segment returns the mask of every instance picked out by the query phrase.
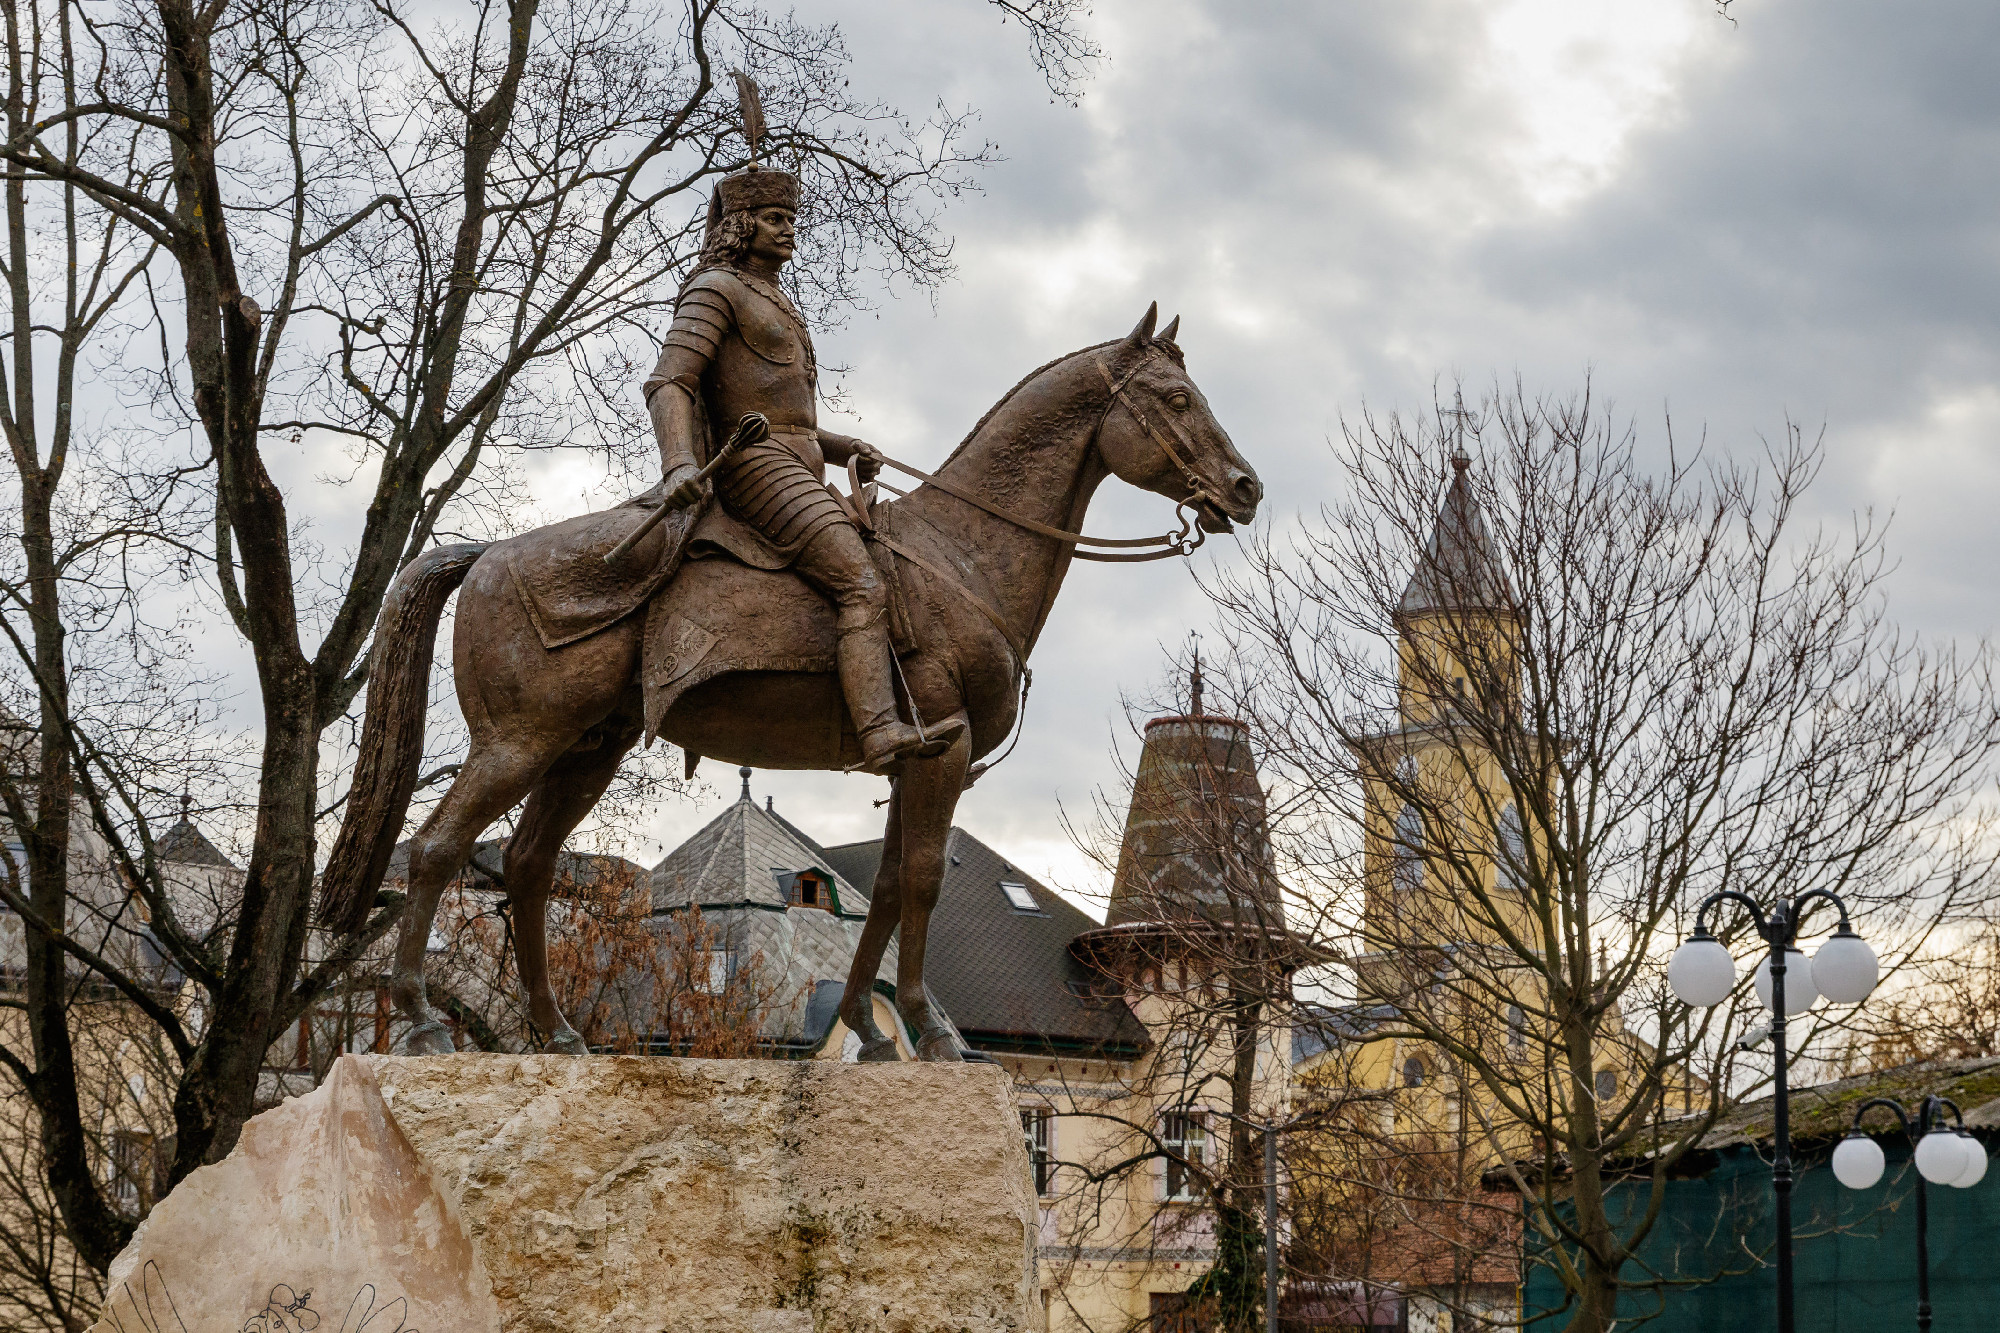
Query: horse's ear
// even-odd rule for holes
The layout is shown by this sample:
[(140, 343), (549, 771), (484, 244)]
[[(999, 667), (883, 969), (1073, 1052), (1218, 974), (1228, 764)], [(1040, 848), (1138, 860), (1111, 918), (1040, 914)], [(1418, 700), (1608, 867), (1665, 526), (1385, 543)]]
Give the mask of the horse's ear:
[(1178, 313), (1158, 335), (1161, 340), (1169, 342), (1175, 341), (1180, 327), (1180, 317)]
[(1125, 340), (1127, 345), (1135, 348), (1144, 346), (1152, 339), (1157, 321), (1157, 302), (1151, 303), (1142, 318)]

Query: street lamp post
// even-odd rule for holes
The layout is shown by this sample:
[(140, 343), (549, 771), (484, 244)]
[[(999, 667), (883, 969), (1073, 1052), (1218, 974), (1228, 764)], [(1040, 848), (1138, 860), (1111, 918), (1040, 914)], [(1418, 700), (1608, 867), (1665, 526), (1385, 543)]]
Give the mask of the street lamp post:
[(1263, 1135), (1265, 1229), (1264, 1233), (1266, 1310), (1265, 1315), (1266, 1333), (1276, 1333), (1278, 1325), (1279, 1279), (1277, 1212), (1278, 1208), (1278, 1136), (1312, 1117), (1310, 1113), (1282, 1121), (1262, 1121), (1218, 1109), (1219, 1114)]
[[(1774, 1104), (1775, 1140), (1772, 1167), (1776, 1240), (1778, 1332), (1794, 1333), (1791, 1195), (1793, 1180), (1790, 1153), (1786, 1018), (1805, 1011), (1820, 995), (1839, 1003), (1859, 1003), (1872, 991), (1879, 972), (1874, 951), (1853, 932), (1844, 902), (1829, 890), (1814, 890), (1774, 905), (1768, 917), (1754, 900), (1737, 890), (1724, 890), (1708, 896), (1697, 909), (1694, 932), (1675, 954), (1669, 966), (1669, 983), (1682, 1001), (1694, 1007), (1711, 1007), (1724, 1001), (1735, 988), (1735, 964), (1727, 949), (1707, 928), (1709, 909), (1725, 901), (1741, 904), (1751, 916), (1757, 934), (1769, 947), (1769, 956), (1757, 969), (1754, 986), (1772, 1015), (1769, 1031), (1775, 1050)], [(1810, 961), (1794, 947), (1803, 911), (1817, 898), (1831, 903), (1839, 912), (1839, 928)]]
[[(1868, 1110), (1879, 1107), (1893, 1111), (1913, 1144), (1918, 1176), (1915, 1213), (1918, 1282), (1917, 1327), (1920, 1333), (1928, 1333), (1932, 1324), (1928, 1275), (1926, 1182), (1970, 1189), (1986, 1175), (1987, 1157), (1984, 1147), (1964, 1131), (1962, 1115), (1955, 1102), (1930, 1094), (1921, 1104), (1915, 1120), (1899, 1102), (1884, 1097), (1870, 1098), (1857, 1108), (1852, 1129), (1833, 1153), (1832, 1170), (1843, 1185), (1858, 1190), (1874, 1186), (1883, 1174), (1886, 1159), (1880, 1147), (1862, 1131), (1861, 1123)], [(1956, 1132), (1945, 1127), (1942, 1114), (1947, 1108), (1958, 1121)]]

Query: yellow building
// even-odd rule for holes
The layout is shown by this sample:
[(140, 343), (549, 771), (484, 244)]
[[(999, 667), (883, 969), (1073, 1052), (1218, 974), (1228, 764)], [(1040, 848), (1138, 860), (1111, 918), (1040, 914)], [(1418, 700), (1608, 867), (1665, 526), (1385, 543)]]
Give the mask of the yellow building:
[[(1536, 728), (1519, 718), (1520, 602), (1497, 556), (1472, 488), (1468, 459), (1460, 453), (1435, 524), (1395, 612), (1396, 708), (1388, 726), (1352, 741), (1349, 756), (1361, 790), (1362, 903), (1353, 968), (1355, 1004), (1322, 1011), (1295, 1073), (1301, 1096), (1350, 1106), (1353, 1123), (1378, 1143), (1375, 1182), (1354, 1171), (1325, 1170), (1356, 1217), (1373, 1216), (1371, 1194), (1396, 1198), (1379, 1225), (1352, 1243), (1367, 1276), (1406, 1295), (1411, 1328), (1438, 1322), (1447, 1307), (1504, 1322), (1517, 1310), (1518, 1203), (1482, 1194), (1478, 1181), (1496, 1163), (1541, 1157), (1547, 1150), (1528, 1124), (1548, 1122), (1550, 1099), (1568, 1096), (1578, 1080), (1555, 1058), (1544, 959), (1563, 957), (1567, 942), (1550, 938), (1549, 895), (1534, 891), (1553, 874), (1539, 830), (1553, 812), (1525, 817), (1516, 802), (1553, 789), (1554, 745), (1537, 752)], [(1606, 1110), (1622, 1104), (1652, 1049), (1625, 1028), (1614, 1001), (1597, 1027), (1587, 1085), (1580, 1094)]]

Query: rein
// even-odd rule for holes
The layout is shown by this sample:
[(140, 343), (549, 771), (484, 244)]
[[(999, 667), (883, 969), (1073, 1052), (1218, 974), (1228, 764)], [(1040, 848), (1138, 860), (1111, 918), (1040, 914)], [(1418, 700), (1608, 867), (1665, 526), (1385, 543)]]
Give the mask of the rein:
[[(1013, 513), (941, 477), (885, 455), (881, 463), (917, 479), (1021, 529), (1078, 547), (1127, 548), (1121, 553), (1077, 549), (1072, 554), (1078, 559), (1106, 562), (1142, 562), (1191, 554), (1203, 544), (1206, 535), (1188, 514), (1186, 502), (1177, 502), (1176, 511), (1182, 523), (1177, 532), (1139, 538), (1107, 539), (1061, 529)], [(1157, 428), (1125, 393), (1126, 388), (1150, 356), (1121, 379), (1114, 379), (1104, 358), (1094, 360), (1111, 393), (1092, 433), (1093, 443), (1113, 405), (1123, 406), (1180, 472), (1196, 498), (1215, 500), (1212, 490), (1182, 457), (1166, 434)], [(1131, 552), (1130, 548), (1158, 547), (1161, 549)], [(885, 487), (898, 495), (908, 494), (893, 487)], [(1182, 436), (1183, 447), (1190, 443)]]
[[(1107, 562), (1141, 562), (1190, 554), (1203, 544), (1206, 535), (1188, 515), (1187, 502), (1177, 502), (1176, 513), (1181, 519), (1180, 531), (1152, 537), (1121, 539), (1094, 538), (1017, 515), (940, 477), (883, 454), (881, 462), (1023, 530), (1073, 545), (1124, 549), (1117, 553), (1074, 549), (1074, 558)], [(1013, 655), (1022, 679), (1012, 741), (997, 758), (971, 766), (964, 781), (966, 787), (1013, 753), (1024, 729), (1026, 706), (1033, 679), (1026, 648), (997, 609), (965, 585), (960, 577), (880, 530), (873, 519), (856, 458), (849, 457), (850, 507), (867, 539), (876, 542), (955, 591), (995, 627)], [(1218, 499), (1164, 432), (1157, 428), (1126, 394), (1126, 387), (1151, 358), (1151, 353), (1121, 379), (1112, 376), (1105, 357), (1094, 361), (1111, 392), (1091, 434), (1093, 447), (1113, 406), (1122, 406), (1159, 447), (1188, 484), (1194, 498)], [(1193, 444), (1168, 422), (1183, 447), (1192, 455)], [(900, 496), (909, 493), (884, 483), (884, 488)], [(1131, 548), (1160, 547), (1146, 552)]]

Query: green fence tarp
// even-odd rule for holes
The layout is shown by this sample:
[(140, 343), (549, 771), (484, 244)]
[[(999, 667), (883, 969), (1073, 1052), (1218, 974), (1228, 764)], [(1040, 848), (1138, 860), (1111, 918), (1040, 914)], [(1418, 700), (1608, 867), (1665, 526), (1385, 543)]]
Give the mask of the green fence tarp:
[[(1642, 1280), (1649, 1272), (1667, 1280), (1656, 1290), (1626, 1291), (1618, 1312), (1648, 1333), (1763, 1333), (1775, 1326), (1774, 1224), (1768, 1161), (1746, 1146), (1723, 1150), (1714, 1169), (1699, 1178), (1669, 1180), (1660, 1219), (1641, 1252), (1645, 1270), (1628, 1270), (1627, 1280)], [(1798, 1161), (1793, 1195), (1796, 1327), (1804, 1333), (1879, 1333), (1916, 1327), (1915, 1170), (1906, 1145), (1883, 1139), (1888, 1165), (1882, 1181), (1868, 1191), (1849, 1191), (1834, 1179), (1824, 1151)], [(2000, 1328), (2000, 1168), (1971, 1190), (1928, 1186), (1930, 1275), (1934, 1333), (1991, 1333)], [(1561, 1282), (1530, 1244), (1524, 1277), (1524, 1314), (1533, 1333), (1555, 1333), (1568, 1323)], [(1644, 1211), (1647, 1186), (1619, 1186), (1611, 1202), (1614, 1224)]]

